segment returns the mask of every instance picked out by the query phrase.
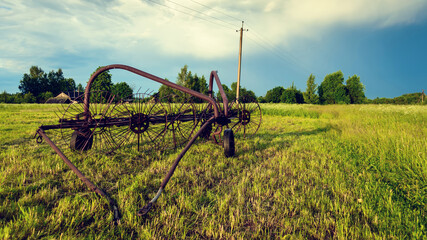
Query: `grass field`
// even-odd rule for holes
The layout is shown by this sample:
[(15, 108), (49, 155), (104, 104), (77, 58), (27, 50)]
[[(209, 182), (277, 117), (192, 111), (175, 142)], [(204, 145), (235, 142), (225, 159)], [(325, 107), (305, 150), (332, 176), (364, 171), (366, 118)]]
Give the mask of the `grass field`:
[(40, 146), (32, 137), (39, 125), (57, 122), (56, 105), (0, 105), (0, 239), (45, 238), (79, 238), (112, 239), (116, 238), (179, 239), (187, 238), (242, 239), (254, 238), (365, 239), (427, 239), (427, 106), (348, 105), (313, 106), (305, 105), (263, 104), (263, 123), (257, 135), (247, 139), (236, 136), (236, 157), (224, 158), (222, 146), (200, 142), (193, 146), (181, 162), (162, 196), (146, 218), (137, 217), (136, 212), (154, 196), (178, 151), (140, 154), (135, 151), (122, 150), (110, 156), (95, 153), (78, 155), (67, 149), (62, 150), (84, 174), (116, 200), (122, 215), (119, 225), (112, 224), (113, 217), (107, 201), (89, 190), (44, 141)]

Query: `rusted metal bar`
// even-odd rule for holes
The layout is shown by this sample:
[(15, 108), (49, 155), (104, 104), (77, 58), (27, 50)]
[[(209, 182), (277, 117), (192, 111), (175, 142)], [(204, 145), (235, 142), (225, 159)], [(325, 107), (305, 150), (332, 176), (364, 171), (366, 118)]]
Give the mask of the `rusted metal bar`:
[(224, 112), (224, 116), (227, 117), (228, 117), (228, 99), (222, 86), (216, 71), (211, 71), (211, 73), (209, 83), (209, 96), (212, 97), (213, 85), (213, 80), (215, 79), (216, 82), (220, 93), (223, 101)]
[(50, 139), (43, 130), (39, 128), (37, 131), (38, 134), (43, 137), (43, 138), (51, 147), (63, 160), (79, 178), (86, 184), (88, 188), (102, 196), (106, 195), (104, 191), (103, 191), (97, 187), (88, 179), (86, 177), (61, 151)]
[[(103, 67), (99, 69), (91, 76), (85, 90), (83, 105), (83, 113), (79, 110), (75, 113), (67, 115), (68, 118), (60, 119), (60, 124), (40, 126), (37, 132), (38, 136), (37, 141), (39, 144), (43, 138), (82, 181), (86, 184), (89, 189), (106, 198), (114, 212), (115, 219), (119, 218), (118, 208), (112, 199), (102, 190), (86, 178), (49, 138), (44, 131), (54, 129), (72, 129), (74, 130), (70, 144), (70, 148), (74, 144), (76, 149), (84, 151), (89, 150), (92, 144), (92, 136), (98, 128), (120, 127), (124, 129), (116, 133), (120, 134), (116, 141), (117, 148), (127, 140), (121, 137), (127, 138), (130, 134), (137, 137), (139, 151), (141, 137), (146, 130), (148, 134), (156, 134), (152, 136), (148, 136), (144, 143), (145, 144), (147, 140), (157, 144), (158, 136), (163, 136), (166, 130), (173, 130), (173, 139), (175, 148), (178, 140), (176, 139), (175, 130), (179, 128), (179, 124), (186, 122), (194, 121), (193, 127), (185, 138), (186, 142), (193, 133), (200, 120), (203, 124), (195, 135), (190, 139), (177, 157), (164, 178), (158, 191), (154, 198), (145, 206), (138, 211), (138, 215), (145, 215), (160, 196), (173, 175), (180, 161), (200, 135), (211, 134), (213, 124), (217, 125), (217, 130), (211, 135), (218, 144), (217, 137), (219, 140), (223, 126), (228, 126), (230, 119), (240, 118), (232, 127), (242, 123), (244, 127), (250, 122), (250, 112), (243, 108), (246, 117), (241, 121), (239, 111), (228, 106), (229, 103), (216, 71), (212, 71), (209, 80), (209, 97), (203, 94), (160, 78), (150, 74), (126, 65), (115, 64)], [(114, 100), (112, 96), (107, 100), (108, 106), (101, 112), (101, 118), (98, 119), (96, 112), (92, 115), (90, 108), (91, 87), (94, 80), (102, 73), (111, 69), (123, 69), (203, 100), (209, 103), (207, 107), (200, 112), (196, 112), (195, 108), (180, 110), (183, 105), (178, 109), (178, 113), (170, 109), (169, 115), (162, 107), (151, 115), (151, 109), (149, 114), (142, 112), (131, 112), (125, 111), (118, 115), (107, 115), (109, 109)], [(214, 79), (218, 86), (219, 92), (222, 96), (223, 112), (219, 112), (220, 107), (212, 95), (213, 83)], [(234, 137), (231, 129), (231, 137), (228, 138), (228, 148), (226, 155), (228, 157), (234, 155)], [(148, 127), (152, 124), (165, 124), (164, 128), (160, 127), (159, 130), (149, 132)], [(110, 134), (106, 139), (107, 144), (112, 143)], [(91, 135), (83, 137), (76, 134), (87, 133)], [(83, 147), (79, 146), (84, 143)]]
[(108, 200), (109, 204), (112, 209), (114, 213), (114, 221), (118, 220), (120, 218), (118, 210), (118, 208), (114, 202), (103, 190), (99, 188), (88, 179), (86, 177), (65, 155), (62, 152), (50, 139), (43, 130), (39, 128), (36, 133), (43, 138), (51, 147), (62, 159), (70, 168), (81, 180), (81, 181), (85, 183), (89, 189), (95, 192), (101, 196), (106, 198)]
[(208, 119), (205, 123), (186, 145), (182, 151), (180, 153), (175, 160), (168, 173), (165, 177), (156, 195), (148, 204), (143, 207), (138, 211), (138, 215), (141, 216), (146, 215), (160, 196), (169, 181), (174, 173), (180, 161), (184, 156), (186, 153), (190, 148), (194, 142), (207, 127), (214, 122), (215, 122), (215, 117), (210, 117), (212, 118)]
[(213, 105), (215, 117), (219, 117), (219, 112), (214, 99), (201, 93), (195, 91), (179, 85), (153, 75), (135, 68), (126, 65), (116, 64), (112, 64), (114, 65), (109, 65), (101, 68), (96, 71), (91, 77), (88, 82), (85, 90), (84, 101), (84, 119), (88, 121), (90, 114), (89, 110), (90, 98), (90, 91), (92, 83), (96, 78), (99, 75), (103, 72), (107, 71), (111, 69), (122, 69), (136, 74), (152, 80), (162, 84), (199, 98), (209, 102)]
[[(96, 128), (100, 127), (123, 126), (130, 125), (130, 121), (129, 117), (122, 117), (120, 118), (105, 118), (101, 119), (96, 122), (93, 122), (89, 124), (84, 120), (63, 120), (63, 124), (49, 125), (43, 125), (39, 127), (44, 130), (61, 129), (74, 128), (79, 127)], [(178, 120), (182, 122), (186, 122), (193, 121), (195, 117), (194, 115), (184, 115), (172, 114), (167, 116), (167, 122), (172, 122)], [(153, 116), (149, 118), (150, 123), (156, 124), (160, 123), (164, 123), (164, 116), (156, 117), (158, 116)], [(208, 117), (212, 117), (213, 115), (208, 115)], [(176, 116), (180, 116), (177, 119)], [(200, 116), (196, 116), (196, 118), (198, 117)]]

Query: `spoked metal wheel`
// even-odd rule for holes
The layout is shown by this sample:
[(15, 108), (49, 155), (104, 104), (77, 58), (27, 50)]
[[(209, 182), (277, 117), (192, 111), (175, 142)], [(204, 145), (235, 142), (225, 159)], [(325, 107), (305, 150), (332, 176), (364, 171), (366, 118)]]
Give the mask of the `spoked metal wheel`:
[(129, 98), (126, 102), (122, 102), (114, 107), (110, 113), (109, 118), (111, 125), (107, 131), (111, 142), (116, 146), (130, 146), (135, 147), (138, 151), (163, 150), (166, 146), (164, 139), (167, 127), (167, 112), (161, 103), (154, 98), (142, 93), (138, 93)]
[(194, 104), (190, 102), (185, 102), (181, 103), (167, 103), (165, 104), (167, 112), (167, 132), (165, 138), (165, 142), (169, 144), (169, 148), (176, 148), (186, 143), (191, 137), (195, 131), (197, 124), (197, 113), (196, 108)]
[(242, 109), (242, 105), (239, 103), (235, 101), (232, 102), (228, 104), (228, 118), (230, 121), (230, 122), (227, 126), (227, 128), (232, 129), (236, 129), (236, 127), (240, 124), (240, 120), (239, 115), (240, 117)]
[(108, 127), (104, 124), (107, 122), (107, 117), (112, 109), (116, 100), (114, 95), (103, 91), (92, 91), (90, 94), (90, 102), (88, 112), (88, 114), (85, 114), (84, 103), (84, 94), (80, 95), (74, 102), (66, 107), (62, 107), (59, 114), (60, 120), (59, 119), (60, 125), (59, 132), (63, 142), (71, 147), (71, 149), (79, 151), (86, 151), (92, 149), (103, 150), (110, 151), (116, 147), (110, 140), (106, 131)]
[[(197, 110), (198, 126), (200, 127), (204, 125), (207, 121), (207, 120), (213, 116), (214, 116), (214, 111), (213, 106), (209, 103), (202, 103), (197, 105)], [(205, 129), (200, 136), (202, 138), (206, 140), (213, 139), (216, 143), (217, 141), (218, 140), (214, 137), (219, 133), (221, 132), (221, 128), (219, 128), (218, 124), (214, 123), (211, 124)]]
[(231, 128), (233, 129), (235, 133), (240, 132), (245, 137), (251, 136), (257, 132), (261, 124), (262, 119), (262, 115), (260, 107), (258, 103), (256, 102), (251, 102), (249, 103), (241, 103), (239, 108), (238, 115), (238, 124), (236, 124)]
[[(218, 122), (212, 123), (210, 127), (207, 128), (205, 132), (202, 136), (206, 139), (212, 139), (215, 143), (219, 144), (223, 144), (223, 131), (227, 129), (231, 129), (233, 126), (237, 126), (239, 123), (239, 113), (240, 109), (238, 103), (233, 102), (228, 104), (228, 114), (227, 118), (230, 122), (224, 123)], [(199, 110), (200, 114), (199, 115), (199, 120), (201, 127), (206, 121), (208, 119), (214, 115), (214, 111), (211, 104), (204, 104), (202, 110)], [(221, 102), (217, 104), (220, 113), (224, 113), (224, 108)]]

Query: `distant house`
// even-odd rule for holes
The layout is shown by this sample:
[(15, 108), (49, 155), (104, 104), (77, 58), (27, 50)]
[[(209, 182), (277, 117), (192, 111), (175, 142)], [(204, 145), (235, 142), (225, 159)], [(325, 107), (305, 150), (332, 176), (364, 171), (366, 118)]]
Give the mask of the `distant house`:
[(50, 98), (45, 102), (48, 104), (68, 104), (76, 102), (74, 101), (66, 94), (62, 92), (58, 95), (58, 96)]

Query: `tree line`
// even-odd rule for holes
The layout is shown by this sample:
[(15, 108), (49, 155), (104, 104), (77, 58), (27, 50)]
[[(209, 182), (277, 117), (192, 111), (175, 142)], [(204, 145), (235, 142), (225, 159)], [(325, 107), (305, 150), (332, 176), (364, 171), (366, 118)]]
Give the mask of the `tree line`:
[(290, 87), (286, 88), (279, 86), (267, 91), (266, 96), (257, 98), (259, 102), (270, 103), (297, 103), (320, 104), (358, 104), (367, 103), (367, 99), (365, 96), (365, 86), (360, 81), (360, 77), (354, 75), (348, 78), (344, 85), (344, 74), (340, 71), (326, 75), (320, 86), (315, 83), (315, 77), (312, 73), (307, 80), (307, 87), (305, 92), (298, 90), (293, 83)]
[[(73, 92), (84, 93), (84, 89), (80, 82), (77, 86), (74, 79), (65, 77), (61, 68), (56, 71), (53, 70), (48, 73), (44, 72), (39, 66), (32, 66), (29, 71), (29, 73), (25, 73), (20, 81), (19, 87), (20, 92), (15, 94), (10, 94), (4, 91), (0, 94), (0, 102), (5, 103), (44, 103), (49, 99), (63, 92), (67, 94)], [(133, 91), (126, 82), (122, 82), (114, 84), (112, 82), (112, 76), (108, 71), (103, 73), (95, 79), (91, 89), (94, 91), (103, 91), (111, 93), (121, 98), (131, 95)]]
[[(193, 75), (191, 71), (188, 70), (188, 66), (186, 64), (179, 72), (175, 83), (181, 86), (188, 88), (206, 95), (209, 95), (209, 87), (206, 79), (203, 74), (200, 78), (197, 74)], [(181, 102), (190, 101), (196, 103), (202, 102), (202, 100), (198, 98), (184, 93), (164, 85), (162, 85), (159, 89), (157, 94), (160, 101), (167, 102)], [(221, 84), (226, 95), (229, 101), (234, 101), (236, 98), (237, 82), (233, 82), (230, 89), (226, 84)], [(257, 97), (254, 92), (243, 87), (240, 87), (240, 91), (239, 94), (242, 101), (255, 101)], [(214, 90), (211, 94), (219, 101), (222, 101), (222, 97), (219, 91), (216, 94)], [(214, 81), (214, 87), (216, 84)]]
[[(421, 93), (406, 94), (392, 99), (386, 98), (378, 98), (371, 100), (367, 99), (365, 95), (365, 87), (361, 82), (359, 76), (355, 75), (351, 76), (344, 83), (344, 76), (341, 70), (333, 73), (326, 75), (320, 85), (315, 83), (315, 76), (312, 74), (308, 77), (306, 90), (303, 92), (295, 87), (294, 82), (287, 88), (279, 86), (267, 91), (266, 95), (257, 97), (254, 92), (243, 87), (240, 87), (240, 97), (239, 101), (244, 102), (257, 101), (261, 103), (336, 104), (417, 104), (421, 103), (426, 104), (427, 101), (422, 102), (421, 99), (425, 99), (425, 95), (421, 96)], [(31, 66), (29, 73), (25, 73), (20, 81), (19, 89), (21, 93), (11, 94), (4, 91), (0, 95), (0, 103), (44, 103), (48, 99), (57, 95), (62, 92), (84, 92), (84, 87), (80, 84), (76, 85), (74, 79), (65, 77), (61, 69), (47, 73), (37, 66)], [(105, 71), (96, 78), (92, 85), (91, 91), (100, 91), (115, 95), (117, 100), (120, 99), (132, 98), (133, 90), (127, 83), (123, 82), (112, 84), (112, 76), (109, 71)], [(188, 70), (188, 66), (186, 64), (178, 74), (176, 81), (177, 84), (188, 88), (209, 96), (208, 84), (206, 78), (202, 75), (201, 77)], [(198, 103), (202, 100), (166, 86), (162, 85), (154, 96), (161, 101), (166, 102), (175, 102), (190, 101)], [(230, 102), (236, 100), (237, 83), (233, 82), (230, 87), (224, 84), (222, 86), (227, 97)], [(212, 92), (212, 96), (216, 97), (219, 102), (223, 100), (219, 92)]]
[(368, 100), (368, 103), (375, 104), (394, 104), (398, 105), (415, 104), (420, 104), (427, 105), (427, 101), (426, 94), (424, 93), (413, 93), (409, 94), (405, 94), (401, 96), (393, 98), (378, 98), (378, 97), (372, 100)]

